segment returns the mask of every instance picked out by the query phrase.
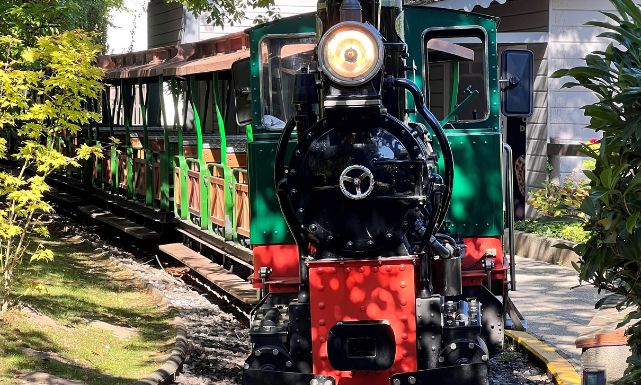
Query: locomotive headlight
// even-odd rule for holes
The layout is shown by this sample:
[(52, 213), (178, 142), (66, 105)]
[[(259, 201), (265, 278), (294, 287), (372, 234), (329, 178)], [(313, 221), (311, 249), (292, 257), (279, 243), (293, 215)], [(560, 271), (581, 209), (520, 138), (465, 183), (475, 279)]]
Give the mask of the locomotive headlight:
[(319, 45), (319, 61), (321, 69), (330, 79), (341, 85), (360, 85), (372, 79), (381, 68), (383, 64), (384, 47), (381, 38), (377, 35), (364, 24), (356, 22), (342, 22), (329, 29), (321, 39)]

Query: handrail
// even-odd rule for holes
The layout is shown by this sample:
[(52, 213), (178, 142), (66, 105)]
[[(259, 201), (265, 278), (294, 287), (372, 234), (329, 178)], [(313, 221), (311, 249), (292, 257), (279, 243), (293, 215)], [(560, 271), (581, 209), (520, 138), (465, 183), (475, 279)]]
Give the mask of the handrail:
[(514, 185), (512, 168), (513, 162), (513, 153), (511, 147), (506, 143), (503, 144), (503, 149), (506, 154), (507, 158), (505, 165), (504, 175), (505, 181), (507, 202), (505, 207), (508, 227), (508, 235), (510, 259), (510, 272), (511, 290), (515, 292), (516, 288), (515, 261), (514, 226), (514, 198), (513, 183)]

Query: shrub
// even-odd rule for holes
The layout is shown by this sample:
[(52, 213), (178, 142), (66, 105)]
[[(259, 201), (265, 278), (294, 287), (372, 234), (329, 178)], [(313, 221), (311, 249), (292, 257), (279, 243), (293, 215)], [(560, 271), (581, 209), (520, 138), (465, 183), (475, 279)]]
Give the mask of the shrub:
[[(629, 344), (635, 354), (628, 362), (629, 366), (621, 383), (626, 384), (638, 384), (641, 379), (641, 322), (641, 226), (641, 127), (641, 9), (631, 0), (611, 0), (619, 14), (605, 13), (611, 22), (590, 22), (589, 25), (606, 29), (600, 36), (613, 40), (606, 49), (587, 55), (585, 66), (559, 71), (553, 75), (557, 77), (567, 76), (574, 78), (565, 87), (582, 86), (594, 92), (598, 98), (599, 102), (584, 107), (585, 116), (590, 117), (590, 127), (604, 135), (599, 149), (584, 146), (583, 153), (594, 159), (594, 170), (584, 170), (589, 180), (589, 197), (582, 203), (581, 210), (587, 215), (586, 228), (590, 233), (588, 240), (573, 249), (582, 257), (577, 267), (581, 279), (603, 290), (620, 295), (622, 299), (618, 306), (630, 306), (633, 310), (626, 319)], [(597, 308), (604, 302), (598, 301)]]
[(587, 183), (584, 178), (580, 178), (575, 174), (568, 176), (562, 184), (551, 180), (548, 167), (548, 175), (541, 188), (530, 193), (528, 202), (538, 213), (548, 217), (554, 217), (566, 215), (573, 215), (577, 214), (584, 199), (588, 196)]

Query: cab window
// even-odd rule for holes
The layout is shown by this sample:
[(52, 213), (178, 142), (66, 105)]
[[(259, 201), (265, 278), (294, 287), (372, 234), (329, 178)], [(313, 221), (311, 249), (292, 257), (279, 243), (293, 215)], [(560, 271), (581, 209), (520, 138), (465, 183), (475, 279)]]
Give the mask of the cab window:
[(429, 107), (439, 120), (446, 120), (450, 122), (472, 122), (485, 120), (489, 115), (488, 87), (487, 78), (488, 71), (487, 64), (487, 39), (483, 30), (479, 28), (462, 28), (458, 29), (438, 29), (428, 30), (425, 34), (424, 49), (426, 68), (426, 94), (428, 98)]
[(295, 111), (292, 101), (293, 96), (294, 76), (301, 68), (306, 67), (311, 63), (316, 45), (316, 39), (314, 35), (305, 36), (274, 36), (263, 39), (260, 45), (261, 75), (261, 115), (263, 127), (269, 129), (281, 129), (285, 126), (286, 122), (294, 117)]

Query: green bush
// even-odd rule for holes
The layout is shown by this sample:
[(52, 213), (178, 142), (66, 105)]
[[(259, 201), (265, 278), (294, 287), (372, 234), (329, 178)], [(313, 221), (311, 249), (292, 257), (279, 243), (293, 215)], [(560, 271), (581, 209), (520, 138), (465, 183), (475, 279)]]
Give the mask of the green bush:
[(515, 229), (517, 230), (535, 234), (544, 237), (558, 238), (577, 243), (585, 242), (589, 238), (589, 233), (583, 229), (583, 224), (575, 222), (573, 223), (543, 221), (539, 219), (531, 219), (529, 220), (519, 221), (515, 223)]
[(574, 174), (566, 178), (562, 184), (552, 181), (548, 171), (548, 175), (541, 188), (530, 193), (528, 202), (536, 211), (544, 216), (551, 217), (556, 217), (566, 215), (576, 215), (584, 199), (588, 197), (587, 182), (583, 179), (578, 177)]
[(587, 218), (585, 227), (590, 233), (588, 240), (573, 249), (582, 257), (577, 267), (582, 280), (591, 283), (600, 289), (623, 296), (619, 306), (630, 306), (634, 310), (626, 319), (629, 343), (635, 355), (628, 361), (629, 365), (621, 384), (638, 384), (641, 380), (641, 321), (641, 240), (641, 145), (641, 9), (631, 0), (611, 0), (619, 14), (604, 13), (611, 22), (591, 22), (587, 25), (603, 28), (607, 31), (599, 35), (614, 41), (603, 51), (594, 52), (586, 57), (586, 66), (556, 72), (555, 77), (569, 76), (575, 80), (564, 87), (583, 86), (595, 93), (599, 101), (595, 104), (584, 107), (585, 115), (590, 117), (590, 127), (604, 135), (599, 150), (585, 146), (583, 150), (586, 155), (594, 159), (594, 170), (583, 171), (590, 180), (590, 194), (581, 207)]

